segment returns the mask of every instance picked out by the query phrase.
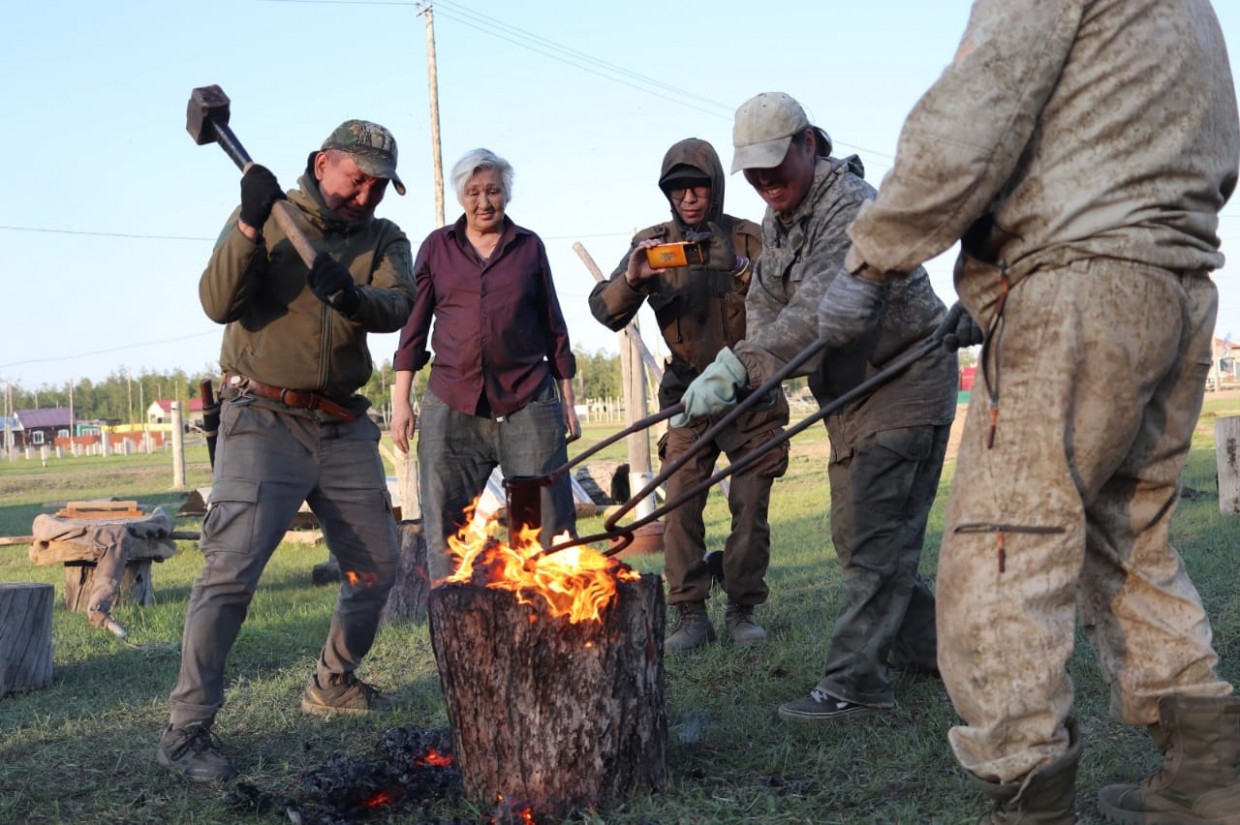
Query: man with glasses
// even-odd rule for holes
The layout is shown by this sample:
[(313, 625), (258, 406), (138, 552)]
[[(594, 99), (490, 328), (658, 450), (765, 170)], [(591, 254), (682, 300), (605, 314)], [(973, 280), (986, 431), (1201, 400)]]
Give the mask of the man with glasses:
[[(753, 261), (760, 252), (759, 226), (724, 213), (724, 172), (716, 151), (708, 142), (692, 137), (674, 144), (665, 155), (658, 184), (671, 205), (672, 219), (640, 231), (611, 278), (597, 285), (588, 299), (595, 318), (613, 330), (621, 330), (648, 300), (671, 354), (658, 392), (662, 409), (677, 404), (688, 386), (719, 354), (745, 337), (745, 301)], [(747, 645), (764, 642), (767, 635), (754, 616), (754, 607), (766, 601), (770, 542), (767, 515), (772, 482), (787, 469), (787, 447), (780, 447), (732, 478), (727, 495), (733, 525), (722, 552), (723, 587), (728, 597), (724, 623), (733, 643)], [(707, 496), (705, 492), (667, 514), (664, 527), (665, 567), (669, 602), (679, 613), (664, 644), (671, 651), (695, 650), (714, 640), (715, 632), (705, 608), (713, 577), (706, 561), (703, 513)], [(780, 432), (789, 415), (782, 391), (778, 393), (720, 433), (708, 446), (696, 443), (711, 422), (705, 420), (669, 428), (658, 443), (661, 461), (673, 461), (692, 447), (701, 451), (666, 483), (669, 502), (711, 475), (721, 451), (733, 462)], [(646, 251), (659, 245), (694, 240), (705, 254), (702, 263), (672, 268), (652, 268)]]

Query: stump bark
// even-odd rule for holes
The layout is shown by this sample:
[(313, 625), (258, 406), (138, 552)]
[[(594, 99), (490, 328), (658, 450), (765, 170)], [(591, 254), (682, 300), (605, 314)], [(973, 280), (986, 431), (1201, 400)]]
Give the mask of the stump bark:
[(39, 583), (10, 583), (0, 583), (0, 698), (12, 693), (43, 688), (50, 684), (52, 673), (52, 620), (54, 589), (51, 585)]
[(629, 795), (663, 791), (667, 782), (666, 755), (667, 724), (664, 689), (663, 644), (665, 609), (660, 577), (648, 574), (639, 580), (619, 583), (617, 599), (604, 610), (601, 621), (573, 623), (551, 615), (543, 601), (521, 605), (510, 591), (454, 583), (432, 588), (429, 599), (431, 636), (452, 726), (457, 761), (468, 796), (481, 806), (491, 807), (500, 795), (511, 802), (527, 804), (537, 814), (563, 816), (588, 807), (612, 807)]
[(391, 623), (422, 622), (426, 620), (430, 585), (427, 563), (427, 551), (421, 519), (398, 521), (399, 558), (395, 581), (381, 620), (381, 626)]

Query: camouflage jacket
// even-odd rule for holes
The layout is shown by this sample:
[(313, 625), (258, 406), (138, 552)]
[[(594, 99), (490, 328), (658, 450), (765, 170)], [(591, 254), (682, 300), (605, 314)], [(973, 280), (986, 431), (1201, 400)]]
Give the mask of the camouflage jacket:
[[(789, 215), (778, 215), (768, 208), (763, 225), (763, 252), (758, 261), (747, 298), (747, 337), (734, 350), (749, 372), (751, 386), (759, 384), (817, 340), (818, 304), (842, 265), (850, 244), (845, 230), (874, 190), (864, 181), (861, 163), (855, 156), (845, 159), (819, 158), (812, 186), (797, 209)], [(930, 335), (947, 310), (931, 288), (927, 273), (919, 267), (908, 279), (893, 279), (889, 284), (884, 318), (864, 339), (847, 348), (826, 351), (803, 365), (798, 374), (810, 376), (810, 387), (820, 404), (825, 404), (877, 373), (885, 364)], [(833, 461), (849, 457), (857, 441), (875, 432), (911, 426), (948, 424), (954, 419), (958, 379), (956, 355), (939, 348), (867, 396), (854, 402), (825, 421), (831, 438)]]
[(306, 285), (307, 268), (274, 218), (265, 223), (261, 245), (250, 242), (236, 227), (237, 210), (230, 216), (199, 283), (200, 302), (209, 318), (226, 326), (219, 360), (225, 373), (237, 373), (276, 387), (318, 391), (338, 399), (347, 399), (368, 381), (372, 368), (366, 333), (399, 331), (411, 310), (414, 292), (411, 247), (404, 233), (391, 221), (373, 218), (362, 222), (345, 222), (323, 203), (315, 179), (303, 174), (298, 189), (287, 192), (298, 224), (316, 249), (327, 252), (347, 266), (361, 289), (361, 305), (351, 319), (322, 303)]
[[(886, 272), (909, 272), (962, 237), (972, 257), (1004, 266), (1013, 282), (1036, 269), (1093, 257), (1135, 261), (1173, 270), (1206, 270), (1221, 267), (1217, 214), (1236, 186), (1240, 131), (1234, 85), (1219, 24), (1208, 0), (1116, 3), (1111, 0), (1044, 0), (1028, 3), (976, 0), (956, 58), (910, 112), (901, 135), (896, 162), (875, 202), (866, 207), (850, 231), (854, 246), (850, 270), (864, 262)], [(956, 286), (975, 315), (987, 303), (980, 280), (994, 281), (993, 271), (958, 269)]]

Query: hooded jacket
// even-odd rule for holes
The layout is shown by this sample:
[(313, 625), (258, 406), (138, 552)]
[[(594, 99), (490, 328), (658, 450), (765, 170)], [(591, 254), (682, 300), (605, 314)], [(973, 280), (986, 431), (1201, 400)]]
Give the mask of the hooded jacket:
[[(672, 355), (658, 391), (662, 408), (678, 403), (688, 385), (713, 360), (722, 348), (733, 346), (745, 337), (745, 298), (748, 288), (748, 272), (743, 277), (699, 265), (672, 269), (632, 287), (625, 278), (630, 255), (640, 242), (652, 238), (666, 244), (685, 240), (686, 231), (705, 227), (685, 227), (681, 222), (671, 198), (664, 190), (673, 219), (641, 230), (633, 237), (630, 247), (608, 280), (596, 285), (588, 299), (594, 317), (612, 330), (621, 331), (633, 318), (646, 300), (655, 314), (662, 336)], [(761, 249), (760, 229), (755, 223), (724, 214), (725, 174), (715, 149), (705, 140), (690, 138), (674, 144), (664, 156), (659, 178), (660, 190), (672, 171), (695, 170), (710, 180), (711, 192), (706, 221), (717, 224), (730, 238), (737, 254), (756, 261)]]
[[(376, 218), (348, 222), (326, 206), (310, 169), (299, 180), (299, 188), (287, 192), (297, 223), (316, 250), (325, 251), (347, 266), (360, 288), (361, 304), (351, 319), (320, 301), (307, 286), (307, 268), (273, 217), (265, 223), (259, 243), (252, 242), (235, 226), (239, 210), (234, 211), (220, 237), (199, 283), (200, 302), (209, 318), (225, 326), (219, 364), (226, 373), (243, 375), (275, 387), (319, 392), (338, 400), (346, 400), (368, 381), (373, 368), (366, 340), (367, 333), (399, 331), (410, 312), (413, 300), (412, 254), (408, 239), (393, 221)], [(359, 397), (349, 407), (365, 409), (366, 404)]]

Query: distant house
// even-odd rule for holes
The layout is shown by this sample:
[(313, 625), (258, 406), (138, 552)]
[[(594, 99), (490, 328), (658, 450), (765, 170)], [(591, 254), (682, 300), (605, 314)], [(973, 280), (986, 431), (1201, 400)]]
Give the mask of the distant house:
[(16, 411), (17, 430), (14, 447), (52, 445), (57, 437), (66, 438), (70, 435), (73, 425), (69, 408), (57, 408)]
[[(172, 420), (172, 404), (176, 399), (159, 399), (152, 402), (146, 413), (148, 423), (152, 425), (170, 424)], [(203, 403), (201, 398), (190, 398), (187, 411), (183, 406), (182, 412), (185, 425), (201, 428), (203, 421)]]
[(1217, 375), (1217, 380), (1220, 385), (1235, 384), (1240, 376), (1240, 343), (1232, 342), (1229, 334), (1226, 338), (1213, 338), (1214, 368), (1211, 377), (1211, 384)]

